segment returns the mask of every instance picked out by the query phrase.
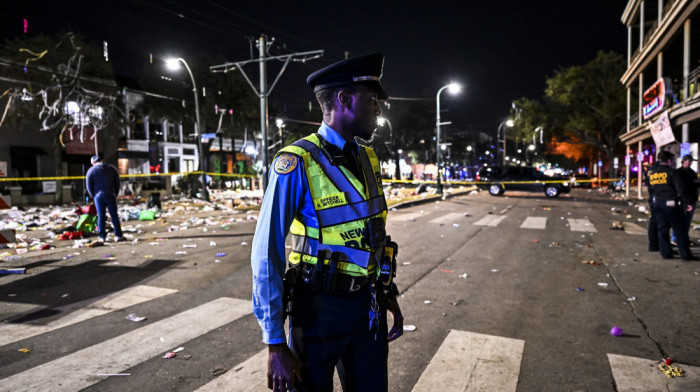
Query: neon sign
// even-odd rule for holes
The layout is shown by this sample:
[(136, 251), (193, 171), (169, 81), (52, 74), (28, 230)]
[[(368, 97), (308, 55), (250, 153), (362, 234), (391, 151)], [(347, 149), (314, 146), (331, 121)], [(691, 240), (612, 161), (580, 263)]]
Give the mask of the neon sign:
[(660, 78), (649, 88), (644, 92), (643, 97), (645, 103), (642, 109), (643, 118), (646, 120), (664, 109), (666, 101), (665, 99), (666, 95), (666, 89), (667, 83), (670, 87), (670, 81), (666, 78)]

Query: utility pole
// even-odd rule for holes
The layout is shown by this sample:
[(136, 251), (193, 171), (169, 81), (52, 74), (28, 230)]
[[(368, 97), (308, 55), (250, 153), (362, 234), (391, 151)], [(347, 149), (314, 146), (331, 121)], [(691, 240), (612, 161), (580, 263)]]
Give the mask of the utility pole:
[[(263, 181), (263, 190), (267, 189), (268, 179), (269, 164), (268, 139), (268, 97), (288, 65), (290, 61), (299, 61), (303, 62), (323, 56), (323, 50), (295, 53), (276, 56), (269, 56), (267, 52), (274, 39), (268, 43), (265, 35), (261, 35), (257, 41), (258, 50), (260, 58), (235, 62), (229, 62), (222, 64), (209, 67), (211, 72), (222, 72), (227, 73), (228, 71), (239, 70), (260, 99), (260, 118), (262, 139)], [(285, 61), (283, 65), (272, 85), (268, 88), (267, 83), (267, 61), (278, 60)], [(244, 65), (255, 62), (259, 62), (260, 79), (259, 90), (257, 89), (243, 69)]]

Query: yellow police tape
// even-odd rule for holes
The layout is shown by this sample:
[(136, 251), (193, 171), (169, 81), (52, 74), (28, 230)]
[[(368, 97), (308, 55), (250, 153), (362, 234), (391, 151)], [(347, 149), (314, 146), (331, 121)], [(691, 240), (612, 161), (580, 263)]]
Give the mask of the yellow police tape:
[[(45, 181), (68, 180), (84, 180), (86, 176), (58, 176), (54, 177), (31, 177), (9, 178), (0, 178), (0, 182), (31, 181)], [(176, 176), (197, 175), (201, 175), (202, 171), (193, 171), (195, 172), (173, 173), (131, 174), (123, 174), (119, 176), (122, 178), (154, 177), (163, 176)], [(255, 175), (227, 173), (217, 173), (207, 172), (204, 174), (214, 177), (226, 177), (249, 178), (253, 178), (258, 177)]]
[[(487, 185), (496, 183), (497, 184), (528, 184), (533, 183), (537, 184), (558, 183), (566, 183), (573, 184), (573, 182), (566, 180), (553, 180), (549, 181), (443, 181), (442, 184), (447, 186), (448, 185)], [(403, 180), (383, 179), (382, 182), (387, 183), (414, 184), (436, 184), (436, 180)], [(606, 178), (608, 179), (584, 180), (577, 180), (576, 183), (588, 183), (617, 181), (621, 180), (618, 178)]]

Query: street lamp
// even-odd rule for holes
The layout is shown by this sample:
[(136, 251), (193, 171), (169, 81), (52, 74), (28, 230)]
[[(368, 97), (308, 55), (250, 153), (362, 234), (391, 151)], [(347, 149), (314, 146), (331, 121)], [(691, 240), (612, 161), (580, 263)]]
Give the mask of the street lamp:
[(190, 68), (186, 61), (182, 58), (171, 58), (166, 60), (166, 64), (169, 69), (174, 70), (178, 70), (180, 61), (185, 67), (188, 72), (192, 82), (195, 106), (196, 123), (195, 124), (195, 135), (199, 157), (199, 163), (201, 174), (202, 187), (201, 198), (205, 201), (209, 201), (209, 196), (206, 183), (206, 171), (204, 165), (204, 158), (200, 135), (200, 126), (201, 126), (199, 110), (198, 95), (195, 80)]
[(279, 140), (276, 144), (280, 143), (280, 148), (284, 147), (283, 144), (283, 134), (282, 129), (286, 126), (285, 121), (281, 118), (277, 118), (275, 122), (275, 123), (278, 128), (278, 134)]
[(456, 83), (451, 83), (444, 86), (439, 89), (436, 95), (436, 150), (437, 172), (437, 193), (442, 195), (442, 186), (440, 180), (440, 124), (441, 126), (440, 117), (440, 95), (443, 90), (447, 89), (452, 94), (456, 94), (461, 90), (461, 86)]
[[(502, 157), (502, 165), (505, 166), (506, 148), (506, 138), (505, 131), (502, 127), (507, 126), (508, 128), (513, 127), (514, 123), (511, 119), (504, 121), (499, 125), (498, 132), (496, 132), (500, 135), (502, 131), (503, 144)], [(498, 139), (498, 134), (497, 137)]]
[(393, 128), (390, 121), (384, 117), (377, 117), (377, 125), (381, 127), (381, 126), (388, 125), (389, 131), (390, 148), (389, 149), (391, 156), (395, 158), (395, 169), (394, 178), (398, 180), (402, 179), (401, 178), (400, 167), (400, 156), (395, 155), (393, 149), (394, 147)]

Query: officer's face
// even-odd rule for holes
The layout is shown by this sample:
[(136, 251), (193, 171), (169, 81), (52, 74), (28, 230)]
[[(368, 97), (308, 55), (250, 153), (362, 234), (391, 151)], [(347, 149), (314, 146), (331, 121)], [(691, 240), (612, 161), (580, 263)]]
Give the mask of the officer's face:
[(353, 129), (354, 136), (367, 140), (371, 139), (373, 133), (377, 125), (377, 117), (381, 116), (382, 111), (378, 99), (378, 93), (371, 88), (365, 85), (358, 85), (350, 96), (352, 101), (350, 111), (354, 114)]

